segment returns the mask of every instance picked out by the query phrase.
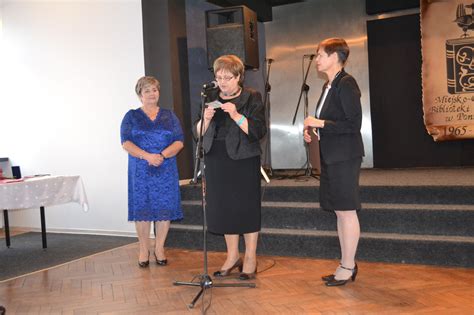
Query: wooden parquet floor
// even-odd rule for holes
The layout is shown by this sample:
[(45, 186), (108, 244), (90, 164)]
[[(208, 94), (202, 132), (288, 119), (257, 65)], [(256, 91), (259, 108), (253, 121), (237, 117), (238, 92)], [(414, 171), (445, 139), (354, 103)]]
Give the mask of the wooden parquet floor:
[[(258, 288), (213, 288), (205, 292), (204, 303), (212, 302), (206, 314), (425, 314), (474, 314), (474, 269), (448, 268), (428, 266), (359, 262), (359, 275), (355, 282), (342, 287), (326, 288), (320, 279), (321, 275), (332, 271), (337, 262), (332, 260), (261, 256), (258, 261), (261, 272), (255, 282)], [(151, 262), (149, 269), (140, 269), (137, 265), (138, 244), (135, 243), (76, 261), (0, 283), (0, 304), (6, 307), (7, 315), (18, 314), (201, 314), (202, 299), (197, 303), (195, 309), (188, 309), (187, 305), (199, 291), (198, 287), (173, 286), (173, 280), (190, 281), (194, 275), (202, 273), (202, 252), (168, 248), (169, 265), (163, 268)], [(219, 268), (225, 257), (224, 253), (210, 252), (209, 257), (209, 274)], [(216, 283), (223, 280), (213, 279)], [(230, 279), (226, 282), (238, 281)]]

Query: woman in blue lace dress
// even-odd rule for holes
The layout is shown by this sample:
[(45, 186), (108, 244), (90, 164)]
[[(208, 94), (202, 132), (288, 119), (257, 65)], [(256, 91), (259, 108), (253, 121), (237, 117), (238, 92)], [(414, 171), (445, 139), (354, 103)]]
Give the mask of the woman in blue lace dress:
[(161, 108), (158, 104), (160, 85), (158, 80), (153, 77), (146, 76), (139, 79), (136, 85), (135, 90), (142, 103), (140, 108), (128, 111), (123, 119), (121, 126), (121, 138), (122, 146), (129, 153), (128, 174), (128, 220), (135, 222), (140, 248), (138, 263), (140, 267), (147, 267), (149, 263), (149, 239), (151, 222), (154, 221), (156, 226), (155, 257), (156, 263), (163, 266), (167, 264), (164, 246), (171, 221), (183, 219), (180, 196), (178, 171), (175, 157), (183, 147), (183, 133), (178, 119), (171, 110)]

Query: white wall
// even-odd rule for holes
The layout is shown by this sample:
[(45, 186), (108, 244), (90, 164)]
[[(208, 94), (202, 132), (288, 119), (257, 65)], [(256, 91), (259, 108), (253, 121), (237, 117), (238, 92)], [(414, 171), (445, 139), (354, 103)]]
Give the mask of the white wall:
[[(140, 103), (134, 94), (134, 85), (137, 79), (144, 74), (141, 0), (49, 1), (3, 0), (0, 4), (0, 17), (3, 24), (0, 51), (0, 157), (10, 157), (13, 165), (20, 165), (23, 175), (46, 173), (57, 175), (82, 175), (90, 206), (89, 212), (83, 212), (78, 204), (70, 204), (46, 208), (46, 216), (48, 230), (57, 229), (132, 232), (135, 226), (127, 222), (127, 156), (120, 146), (119, 128), (122, 117), (129, 108), (139, 107)], [(10, 226), (40, 228), (38, 210), (11, 211)]]

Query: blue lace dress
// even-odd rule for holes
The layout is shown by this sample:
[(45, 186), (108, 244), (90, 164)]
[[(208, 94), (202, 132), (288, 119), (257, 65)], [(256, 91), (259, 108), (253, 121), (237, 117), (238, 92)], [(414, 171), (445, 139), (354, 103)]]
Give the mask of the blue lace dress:
[[(150, 166), (147, 161), (129, 155), (128, 170), (128, 221), (155, 221), (178, 220), (183, 218), (180, 195), (178, 171), (175, 157), (167, 159), (158, 167)], [(183, 133), (178, 119), (171, 110), (161, 108), (153, 122), (141, 108), (126, 112), (121, 125), (121, 142), (129, 141), (149, 153), (159, 153), (175, 141), (184, 141)]]

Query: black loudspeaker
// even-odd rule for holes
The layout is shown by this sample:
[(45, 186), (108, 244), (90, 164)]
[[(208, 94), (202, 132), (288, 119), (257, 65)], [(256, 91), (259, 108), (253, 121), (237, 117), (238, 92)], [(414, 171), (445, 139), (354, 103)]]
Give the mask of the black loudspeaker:
[(206, 26), (208, 64), (211, 69), (215, 60), (222, 55), (232, 54), (239, 57), (247, 68), (253, 68), (257, 69), (259, 65), (258, 36), (257, 27), (257, 18), (256, 13), (244, 6), (239, 6), (222, 9), (206, 11)]
[(12, 177), (16, 179), (18, 179), (22, 178), (21, 173), (20, 166), (13, 166), (11, 167), (12, 171)]
[(402, 10), (420, 7), (420, 0), (382, 0), (384, 1), (376, 0), (366, 0), (366, 13), (370, 15), (384, 13), (392, 12), (393, 11)]

